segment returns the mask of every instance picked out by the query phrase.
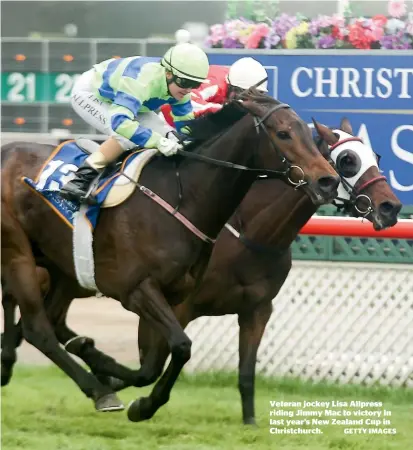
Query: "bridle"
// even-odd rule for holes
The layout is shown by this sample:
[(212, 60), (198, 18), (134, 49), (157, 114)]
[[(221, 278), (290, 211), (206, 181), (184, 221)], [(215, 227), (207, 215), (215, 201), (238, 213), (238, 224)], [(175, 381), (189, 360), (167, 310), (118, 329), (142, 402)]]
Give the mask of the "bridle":
[[(344, 209), (347, 213), (353, 206), (359, 214), (364, 218), (373, 212), (372, 201), (370, 197), (363, 192), (366, 188), (380, 181), (387, 181), (386, 177), (382, 175), (377, 176), (361, 184), (361, 186), (357, 186), (358, 182), (353, 186), (341, 175), (335, 166), (334, 162), (331, 163), (339, 175), (344, 188), (349, 195), (349, 200), (338, 196), (332, 203), (338, 209)], [(338, 147), (347, 142), (359, 142), (363, 143), (362, 139), (355, 137), (351, 137), (340, 140), (329, 148), (330, 153)], [(365, 199), (368, 205), (365, 209), (361, 209), (358, 205), (359, 200)], [(335, 203), (338, 200), (343, 203)]]
[[(238, 170), (242, 170), (256, 173), (261, 176), (265, 176), (269, 178), (276, 178), (285, 179), (296, 189), (307, 184), (305, 180), (305, 174), (302, 168), (299, 166), (291, 164), (283, 154), (270, 135), (264, 122), (274, 113), (282, 109), (290, 109), (290, 105), (284, 103), (280, 103), (271, 108), (261, 117), (254, 114), (244, 106), (241, 103), (241, 107), (245, 109), (245, 111), (253, 116), (254, 121), (254, 125), (258, 135), (260, 134), (260, 130), (263, 130), (275, 152), (277, 153), (280, 158), (281, 162), (286, 168), (283, 170), (261, 169), (253, 168), (209, 157), (184, 150), (178, 150), (177, 154), (190, 158), (202, 161), (211, 164)], [(302, 175), (299, 181), (291, 180), (290, 173), (292, 169), (297, 169)], [(211, 143), (218, 139), (223, 134), (220, 134), (208, 143)]]
[[(305, 175), (304, 171), (300, 166), (291, 164), (283, 154), (274, 141), (271, 137), (264, 122), (276, 111), (282, 109), (287, 109), (291, 107), (288, 104), (280, 103), (267, 111), (262, 118), (258, 118), (254, 115), (255, 128), (256, 128), (258, 134), (260, 129), (261, 128), (268, 138), (275, 152), (279, 154), (282, 163), (287, 166), (286, 171), (286, 176), (289, 183), (294, 186), (295, 190), (307, 184), (305, 180)], [(300, 181), (296, 182), (290, 178), (290, 173), (292, 169), (297, 169), (301, 174)]]
[[(284, 171), (278, 171), (267, 169), (255, 169), (207, 157), (182, 150), (178, 150), (178, 153), (184, 156), (204, 161), (213, 164), (235, 169), (257, 172), (258, 175), (270, 178), (276, 178), (285, 179), (296, 189), (306, 185), (304, 170), (299, 166), (291, 164), (283, 154), (270, 135), (264, 122), (275, 112), (281, 109), (291, 109), (290, 105), (283, 103), (279, 103), (268, 110), (262, 117), (258, 117), (245, 107), (244, 106), (245, 111), (253, 116), (258, 136), (261, 128), (268, 138), (273, 148), (280, 157), (282, 164), (286, 167)], [(256, 83), (248, 89), (244, 89), (243, 91), (235, 96), (235, 100), (239, 100), (249, 89), (257, 88), (269, 79), (267, 75), (266, 77)], [(291, 179), (290, 173), (292, 169), (299, 170), (301, 177), (297, 182)], [(221, 136), (219, 135), (214, 139), (217, 139)]]
[[(287, 160), (271, 137), (264, 123), (266, 119), (277, 110), (291, 108), (286, 104), (280, 103), (267, 111), (263, 117), (259, 118), (246, 108), (244, 109), (253, 116), (256, 130), (259, 136), (260, 129), (263, 129), (276, 153), (280, 156), (281, 162), (286, 166), (285, 170), (280, 171), (267, 169), (258, 169), (212, 158), (181, 149), (177, 153), (183, 156), (215, 165), (233, 169), (254, 172), (258, 175), (264, 176), (270, 178), (286, 178), (296, 189), (308, 183), (304, 179), (304, 171), (298, 166), (293, 165)], [(178, 204), (174, 207), (172, 206), (158, 195), (134, 180), (122, 171), (118, 174), (124, 176), (137, 186), (140, 191), (157, 203), (172, 215), (203, 241), (209, 244), (215, 244), (215, 239), (206, 235), (196, 227), (185, 217), (179, 212), (180, 206), (183, 198), (181, 181), (178, 167), (176, 165), (176, 173), (178, 189)], [(295, 182), (290, 178), (289, 173), (292, 168), (298, 168), (302, 173), (303, 177), (299, 182)], [(222, 135), (222, 133), (205, 143), (209, 145)]]
[[(324, 155), (329, 162), (339, 175), (344, 188), (349, 195), (349, 199), (338, 197), (336, 199), (341, 201), (341, 204), (336, 203), (335, 200), (331, 203), (339, 210), (344, 209), (347, 213), (353, 206), (364, 219), (373, 211), (372, 202), (371, 198), (363, 192), (366, 188), (380, 181), (386, 181), (386, 177), (381, 175), (375, 177), (357, 186), (357, 182), (354, 187), (339, 173), (334, 162), (331, 157), (331, 152), (341, 145), (348, 142), (359, 142), (363, 143), (362, 139), (355, 137), (349, 137), (338, 141), (333, 145), (329, 147), (328, 155)], [(252, 251), (267, 255), (271, 257), (276, 257), (280, 256), (285, 252), (276, 247), (272, 247), (252, 240), (246, 237), (243, 231), (243, 223), (239, 214), (235, 214), (238, 225), (238, 231), (228, 223), (225, 226), (229, 232), (235, 236), (247, 248)], [(357, 203), (362, 198), (367, 199), (368, 203), (368, 207), (364, 210), (360, 209)], [(380, 156), (376, 154), (377, 159), (379, 162)]]

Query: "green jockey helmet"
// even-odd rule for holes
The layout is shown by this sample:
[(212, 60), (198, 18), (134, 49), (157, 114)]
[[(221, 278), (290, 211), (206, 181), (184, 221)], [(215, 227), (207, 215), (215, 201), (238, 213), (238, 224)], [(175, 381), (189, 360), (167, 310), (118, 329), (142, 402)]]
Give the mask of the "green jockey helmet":
[(209, 63), (207, 55), (201, 48), (194, 44), (188, 43), (182, 43), (170, 48), (163, 57), (161, 63), (166, 69), (170, 71), (176, 76), (196, 81), (202, 83), (206, 81), (209, 69)]

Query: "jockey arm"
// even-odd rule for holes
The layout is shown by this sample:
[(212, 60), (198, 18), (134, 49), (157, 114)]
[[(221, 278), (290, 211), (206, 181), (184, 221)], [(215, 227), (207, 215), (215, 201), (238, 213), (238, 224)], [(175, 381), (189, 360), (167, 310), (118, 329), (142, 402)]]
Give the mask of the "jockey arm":
[(192, 100), (192, 106), (195, 114), (195, 118), (205, 114), (219, 111), (222, 107), (223, 105), (219, 103), (212, 102), (206, 101), (199, 97), (193, 97)]
[(192, 91), (192, 103), (196, 118), (197, 117), (212, 112), (216, 112), (221, 109), (225, 100), (224, 91), (226, 94), (226, 88), (222, 86), (223, 82), (221, 80), (220, 85), (216, 84), (203, 86), (197, 90)]
[(138, 146), (149, 148), (156, 148), (163, 136), (159, 133), (143, 126), (136, 120), (136, 116), (139, 112), (144, 102), (149, 100), (153, 96), (151, 88), (153, 84), (153, 72), (144, 66), (137, 79), (123, 75), (119, 82), (117, 94), (115, 96), (113, 103), (110, 108), (111, 118), (111, 126), (114, 132), (128, 139)]
[(178, 132), (182, 133), (186, 132), (185, 122), (194, 119), (195, 117), (193, 106), (191, 100), (190, 93), (183, 98), (183, 99), (178, 102), (171, 105), (171, 117), (175, 127)]

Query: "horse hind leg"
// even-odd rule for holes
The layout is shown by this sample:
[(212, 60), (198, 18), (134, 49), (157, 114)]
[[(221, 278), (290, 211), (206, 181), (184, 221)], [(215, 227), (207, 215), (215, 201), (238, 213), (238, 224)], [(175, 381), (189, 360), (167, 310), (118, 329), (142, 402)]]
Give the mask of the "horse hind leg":
[(83, 293), (77, 286), (73, 286), (73, 281), (69, 278), (60, 272), (53, 272), (53, 287), (45, 299), (45, 305), (48, 317), (55, 331), (58, 340), (68, 352), (75, 355), (84, 361), (90, 368), (92, 372), (101, 383), (108, 386), (113, 392), (115, 385), (111, 384), (112, 378), (119, 381), (116, 386), (122, 383), (136, 386), (135, 381), (139, 372), (119, 364), (116, 360), (97, 349), (93, 339), (89, 337), (77, 335), (73, 330), (68, 327), (66, 322), (69, 308), (74, 298), (82, 297)]
[(123, 390), (129, 387), (144, 387), (152, 384), (161, 376), (167, 359), (170, 352), (169, 347), (167, 342), (160, 333), (149, 325), (146, 320), (141, 318), (138, 331), (139, 336), (138, 340), (139, 352), (141, 367), (137, 370), (132, 378), (126, 380), (122, 373), (117, 368), (118, 364), (114, 359), (95, 348), (92, 338), (78, 336), (71, 330), (67, 326), (65, 322), (61, 322), (55, 326), (56, 333), (61, 343), (69, 341), (65, 347), (70, 352), (82, 359), (91, 369), (100, 382), (109, 386), (115, 392)]
[(65, 321), (61, 321), (55, 325), (56, 336), (68, 352), (77, 356), (87, 364), (97, 379), (104, 385), (108, 386), (111, 390), (115, 392), (129, 386), (134, 386), (141, 385), (135, 380), (139, 379), (139, 370), (133, 370), (119, 363), (113, 358), (95, 347), (94, 340), (87, 336), (80, 336), (68, 327)]
[[(69, 352), (74, 354), (84, 361), (101, 383), (107, 385), (116, 392), (132, 386), (137, 387), (143, 387), (154, 383), (161, 375), (170, 351), (168, 343), (162, 335), (156, 330), (142, 317), (139, 323), (139, 335), (138, 342), (141, 366), (137, 371), (132, 371), (118, 363), (111, 357), (95, 348), (93, 339), (85, 336), (80, 336), (68, 327), (66, 321), (68, 309), (73, 298), (79, 296), (74, 292), (70, 292), (70, 286), (66, 286), (60, 282), (60, 293), (55, 293), (52, 300), (47, 301), (47, 311), (59, 340)], [(190, 309), (181, 304), (173, 308), (176, 316), (183, 328), (187, 325), (192, 318)], [(63, 296), (64, 300), (56, 298), (57, 294)]]
[[(83, 336), (76, 335), (67, 325), (65, 319), (54, 325), (57, 337), (61, 343), (65, 344), (66, 349), (80, 358), (89, 366), (92, 372), (102, 384), (109, 386), (115, 392), (120, 391), (132, 386), (137, 387), (142, 387), (147, 386), (155, 382), (162, 374), (165, 363), (170, 352), (167, 341), (155, 330), (148, 326), (145, 320), (141, 319), (139, 325), (139, 342), (141, 367), (136, 371), (132, 371), (118, 363), (113, 358), (99, 350), (95, 347), (93, 339)], [(140, 344), (143, 341), (149, 345), (143, 349)], [(125, 370), (133, 375), (125, 373)]]
[[(12, 295), (7, 288), (6, 283), (3, 283), (3, 291), (2, 302), (4, 313), (4, 331), (1, 338), (2, 345), (1, 358), (1, 386), (5, 386), (10, 382), (12, 375), (14, 365), (17, 359), (17, 354), (16, 349), (21, 345), (23, 338), (22, 328), (20, 320), (16, 325), (14, 322), (15, 316), (16, 302)], [(36, 274), (43, 297), (47, 294), (50, 286), (50, 281), (48, 271), (40, 267), (36, 267)]]
[(3, 276), (7, 286), (20, 309), (24, 338), (49, 358), (75, 382), (86, 396), (94, 400), (96, 409), (102, 411), (123, 410), (123, 405), (112, 391), (107, 387), (102, 385), (93, 375), (88, 373), (75, 361), (69, 355), (65, 350), (61, 349), (46, 314), (39, 284), (36, 274), (36, 267), (35, 262), (28, 239), (17, 221), (7, 213), (3, 211), (2, 222), (2, 262)]

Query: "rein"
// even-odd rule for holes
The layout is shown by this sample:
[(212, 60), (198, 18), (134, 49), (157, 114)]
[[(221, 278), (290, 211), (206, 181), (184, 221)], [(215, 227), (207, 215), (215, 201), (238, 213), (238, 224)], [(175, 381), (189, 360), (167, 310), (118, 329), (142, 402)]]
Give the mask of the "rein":
[[(265, 176), (271, 178), (280, 178), (287, 177), (287, 179), (296, 189), (306, 184), (304, 180), (304, 172), (299, 166), (291, 165), (283, 155), (269, 134), (264, 123), (273, 113), (281, 109), (290, 109), (289, 104), (280, 103), (269, 109), (260, 120), (253, 114), (256, 129), (258, 134), (260, 129), (263, 129), (271, 144), (274, 149), (280, 157), (282, 163), (287, 165), (286, 170), (282, 171), (267, 169), (261, 169), (251, 168), (246, 166), (212, 158), (181, 149), (176, 152), (180, 155), (210, 164), (231, 169), (248, 171), (257, 173), (257, 176)], [(179, 212), (179, 207), (182, 200), (182, 188), (178, 169), (176, 169), (179, 199), (178, 204), (175, 208), (155, 193), (148, 188), (135, 181), (122, 171), (119, 173), (136, 185), (141, 192), (157, 203), (178, 220), (187, 228), (198, 237), (205, 242), (213, 245), (217, 240), (208, 236), (201, 231)], [(302, 171), (303, 178), (296, 183), (290, 178), (289, 173), (292, 168), (297, 168)]]
[(205, 162), (214, 165), (228, 168), (232, 169), (248, 171), (253, 172), (257, 172), (258, 175), (271, 175), (282, 178), (288, 174), (288, 170), (282, 171), (273, 170), (267, 169), (260, 169), (252, 168), (245, 166), (229, 162), (208, 157), (187, 151), (183, 150), (178, 150), (178, 154), (186, 157)]
[(255, 172), (259, 175), (266, 175), (272, 178), (280, 178), (287, 177), (288, 181), (294, 186), (306, 184), (303, 179), (298, 182), (292, 181), (288, 175), (292, 168), (298, 168), (304, 174), (303, 170), (299, 167), (288, 163), (286, 159), (269, 134), (264, 123), (273, 113), (281, 109), (289, 109), (290, 107), (288, 104), (280, 103), (269, 109), (262, 118), (258, 119), (254, 114), (255, 127), (259, 135), (259, 129), (262, 128), (269, 140), (273, 148), (280, 157), (282, 163), (287, 165), (286, 170), (282, 171), (267, 169), (257, 169), (225, 161), (212, 158), (206, 156), (183, 150), (178, 150), (177, 154), (190, 158), (208, 163), (214, 165), (238, 170), (242, 170), (251, 172)]
[[(347, 180), (339, 174), (342, 184), (350, 196), (349, 200), (337, 197), (337, 200), (342, 200), (343, 206), (333, 202), (333, 205), (339, 210), (343, 208), (353, 206), (358, 212), (366, 217), (369, 213), (373, 211), (371, 198), (367, 195), (362, 193), (366, 188), (380, 181), (387, 181), (386, 177), (382, 175), (377, 176), (365, 182), (360, 187), (351, 186)], [(237, 218), (240, 232), (228, 223), (224, 227), (249, 250), (273, 256), (280, 256), (284, 253), (275, 247), (271, 247), (254, 241), (246, 237), (243, 232), (243, 224), (241, 219), (238, 215)], [(359, 137), (351, 137), (339, 141), (330, 147), (330, 152), (339, 146), (347, 142), (364, 142)], [(357, 201), (361, 198), (366, 198), (369, 204), (369, 205), (365, 211), (362, 211), (357, 205)], [(330, 164), (335, 168), (334, 162), (329, 158)]]

